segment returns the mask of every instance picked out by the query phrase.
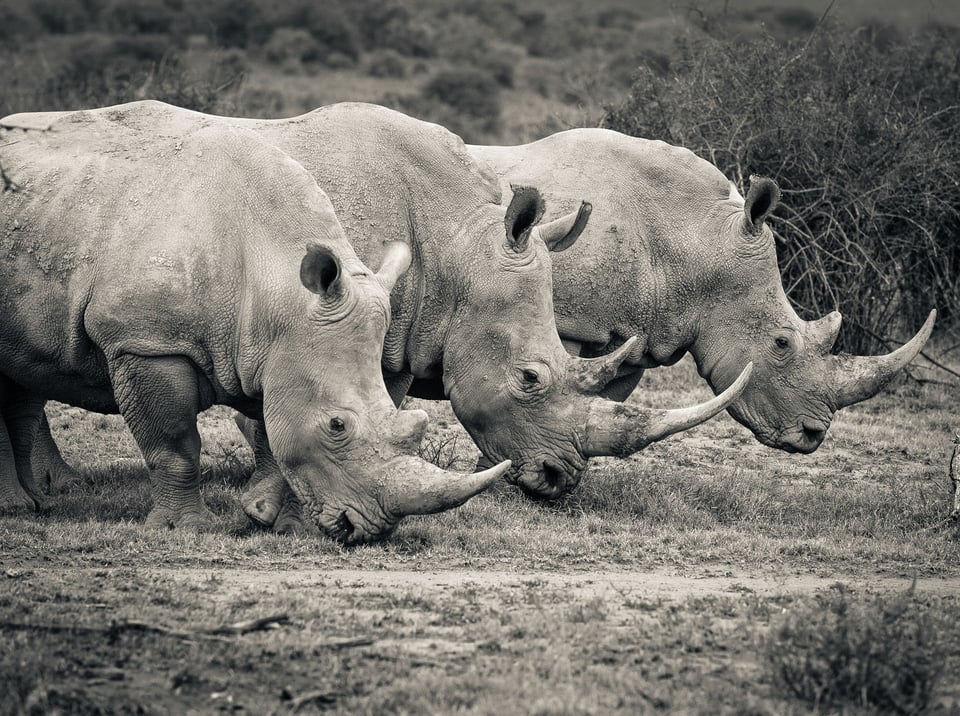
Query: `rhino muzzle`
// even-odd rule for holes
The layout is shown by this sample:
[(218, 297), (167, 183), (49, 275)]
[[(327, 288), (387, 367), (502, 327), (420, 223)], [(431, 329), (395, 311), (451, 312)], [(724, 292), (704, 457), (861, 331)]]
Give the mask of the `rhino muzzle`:
[(419, 514), (431, 514), (456, 507), (488, 488), (505, 474), (512, 464), (508, 459), (484, 471), (466, 475), (449, 472), (413, 456), (400, 456), (390, 460), (379, 473), (374, 483), (380, 486), (374, 493), (366, 495), (366, 499), (349, 501), (355, 504), (359, 502), (367, 505), (368, 509), (361, 510), (354, 506), (342, 505), (337, 498), (326, 499), (322, 497), (326, 483), (323, 479), (317, 484), (300, 469), (290, 469), (278, 463), (280, 473), (300, 502), (308, 517), (329, 536), (346, 544), (354, 544), (374, 541), (387, 537), (402, 517)]

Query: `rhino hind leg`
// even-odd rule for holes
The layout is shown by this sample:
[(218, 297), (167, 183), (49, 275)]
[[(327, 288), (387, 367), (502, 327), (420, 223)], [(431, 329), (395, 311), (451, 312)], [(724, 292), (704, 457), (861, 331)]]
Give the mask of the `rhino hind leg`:
[(49, 494), (56, 494), (81, 483), (80, 474), (65, 461), (52, 435), (46, 414), (42, 413), (33, 448), (33, 452), (31, 460), (32, 472), (38, 483), (46, 488)]
[(199, 489), (199, 460), (201, 443), (197, 425), (197, 416), (200, 411), (199, 388), (195, 370), (191, 362), (181, 356), (147, 357), (123, 355), (111, 364), (111, 377), (119, 408), (145, 459), (150, 473), (153, 504), (145, 522), (148, 527), (202, 529), (211, 526), (217, 520), (204, 504)]
[(28, 511), (35, 511), (39, 506), (36, 500), (30, 496), (21, 484), (17, 472), (13, 446), (10, 437), (5, 420), (0, 415), (0, 513)]
[(31, 462), (33, 443), (43, 410), (44, 400), (16, 386), (9, 381), (5, 381), (0, 391), (0, 414), (2, 418), (3, 437), (0, 447), (0, 508), (17, 509), (40, 509), (43, 505), (42, 495), (33, 477)]

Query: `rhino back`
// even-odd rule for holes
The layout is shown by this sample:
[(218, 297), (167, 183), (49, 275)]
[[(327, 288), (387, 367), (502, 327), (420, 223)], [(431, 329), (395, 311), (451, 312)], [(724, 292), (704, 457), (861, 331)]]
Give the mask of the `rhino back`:
[(366, 262), (377, 265), (383, 240), (416, 240), (430, 251), (430, 240), (452, 239), (463, 223), (464, 213), (487, 204), (499, 205), (500, 193), (496, 177), (483, 173), (459, 137), (436, 124), (425, 122), (380, 106), (361, 103), (342, 103), (320, 108), (302, 116), (284, 120), (251, 121), (263, 137), (296, 159), (313, 175), (329, 197), (351, 241)]
[(137, 103), (103, 110), (57, 114), (45, 132), (21, 132), (0, 158), (22, 190), (3, 195), (0, 282), (4, 332), (0, 340), (0, 367), (37, 390), (102, 409), (111, 408), (105, 359), (127, 351), (144, 355), (187, 354), (226, 393), (239, 391), (234, 359), (244, 351), (260, 352), (257, 338), (243, 338), (243, 332), (264, 330), (262, 323), (237, 324), (254, 302), (275, 320), (296, 309), (279, 286), (300, 287), (295, 275), (306, 236), (315, 236), (323, 225), (316, 216), (333, 212), (301, 167), (247, 133), (194, 121), (155, 103)]

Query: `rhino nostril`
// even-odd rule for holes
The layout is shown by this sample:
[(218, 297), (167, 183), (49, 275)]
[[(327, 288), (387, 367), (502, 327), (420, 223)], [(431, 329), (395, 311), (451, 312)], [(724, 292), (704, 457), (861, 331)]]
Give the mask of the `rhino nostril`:
[(823, 440), (826, 433), (826, 427), (818, 423), (809, 424), (805, 423), (802, 427), (803, 435), (806, 441), (811, 443), (820, 444)]
[(355, 530), (355, 527), (347, 515), (345, 511), (338, 516), (336, 523), (336, 528), (335, 538), (343, 542), (348, 542)]
[(565, 473), (560, 466), (548, 460), (544, 460), (542, 464), (543, 475), (548, 485), (555, 488), (564, 486), (565, 482)]

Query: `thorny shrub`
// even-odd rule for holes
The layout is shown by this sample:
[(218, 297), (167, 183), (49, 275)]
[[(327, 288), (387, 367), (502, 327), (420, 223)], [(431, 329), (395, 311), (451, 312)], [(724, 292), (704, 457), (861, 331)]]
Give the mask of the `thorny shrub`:
[(911, 40), (881, 36), (866, 27), (855, 32), (823, 23), (803, 39), (724, 37), (722, 31), (699, 39), (681, 38), (668, 72), (659, 66), (642, 66), (627, 101), (606, 114), (602, 125), (631, 135), (662, 140), (688, 148), (714, 163), (744, 191), (751, 173), (773, 177), (783, 189), (783, 200), (773, 222), (785, 288), (803, 317), (810, 320), (838, 307), (845, 314), (842, 348), (864, 353), (877, 348), (877, 340), (904, 326), (916, 328), (933, 305), (941, 310), (941, 319), (960, 319), (960, 181), (960, 58), (955, 31), (936, 27)]
[(768, 669), (774, 682), (817, 710), (855, 706), (891, 713), (913, 714), (922, 712), (930, 702), (946, 661), (945, 649), (938, 635), (938, 625), (928, 609), (910, 590), (894, 597), (855, 597), (843, 584), (836, 584), (830, 591), (816, 596), (812, 602), (793, 607), (771, 629), (764, 644)]

